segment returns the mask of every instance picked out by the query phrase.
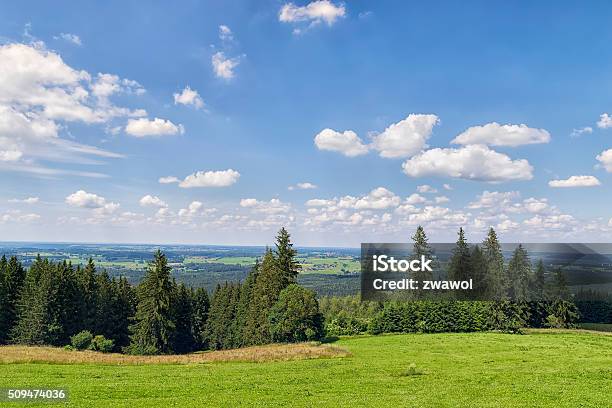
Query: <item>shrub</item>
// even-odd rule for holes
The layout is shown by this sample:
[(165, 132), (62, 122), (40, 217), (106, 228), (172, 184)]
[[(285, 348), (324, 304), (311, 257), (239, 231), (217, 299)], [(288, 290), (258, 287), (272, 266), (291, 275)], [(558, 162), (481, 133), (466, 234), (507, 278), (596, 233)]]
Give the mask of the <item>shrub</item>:
[(71, 337), (71, 345), (77, 350), (84, 350), (89, 348), (91, 344), (93, 337), (92, 332), (85, 330), (78, 333)]
[(114, 350), (114, 341), (111, 339), (107, 339), (102, 335), (96, 335), (91, 342), (90, 347), (91, 350), (98, 351), (105, 353), (108, 353)]

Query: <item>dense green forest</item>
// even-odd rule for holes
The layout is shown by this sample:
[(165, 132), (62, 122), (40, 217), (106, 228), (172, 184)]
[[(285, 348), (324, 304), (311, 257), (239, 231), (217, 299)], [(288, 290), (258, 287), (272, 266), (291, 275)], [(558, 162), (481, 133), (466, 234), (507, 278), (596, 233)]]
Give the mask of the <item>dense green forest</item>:
[[(496, 301), (473, 301), (458, 299), (451, 301), (420, 300), (409, 302), (360, 302), (357, 297), (325, 297), (319, 302), (314, 292), (296, 283), (301, 268), (288, 232), (283, 228), (278, 232), (274, 249), (268, 249), (243, 280), (229, 281), (217, 285), (211, 296), (205, 288), (192, 288), (174, 281), (165, 254), (156, 251), (141, 282), (134, 287), (123, 277), (111, 277), (91, 260), (83, 266), (64, 261), (54, 262), (39, 256), (26, 272), (16, 257), (0, 258), (0, 342), (33, 345), (45, 344), (103, 351), (118, 351), (135, 354), (162, 354), (233, 348), (277, 342), (299, 342), (346, 334), (394, 332), (462, 332), (492, 330), (516, 332), (522, 327), (570, 327), (578, 320), (580, 313), (568, 290), (561, 269), (548, 274), (541, 261), (533, 267), (526, 251), (520, 245), (506, 265), (495, 230), (491, 229), (482, 245), (469, 248), (462, 228), (449, 264), (449, 277), (459, 279), (480, 274), (478, 291), (494, 291), (489, 294)], [(424, 230), (419, 226), (413, 238), (415, 256), (432, 253)], [(611, 318), (609, 302), (604, 307), (587, 309), (591, 319), (605, 320)], [(529, 301), (535, 295), (538, 301)]]

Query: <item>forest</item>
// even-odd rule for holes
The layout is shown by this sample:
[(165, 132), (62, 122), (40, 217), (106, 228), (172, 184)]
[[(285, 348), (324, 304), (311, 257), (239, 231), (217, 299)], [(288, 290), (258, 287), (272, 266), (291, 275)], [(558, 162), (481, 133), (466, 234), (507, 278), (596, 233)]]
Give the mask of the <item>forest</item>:
[[(219, 283), (211, 294), (204, 288), (189, 287), (175, 281), (166, 256), (159, 249), (154, 255), (142, 280), (136, 285), (130, 284), (125, 277), (111, 277), (103, 270), (99, 270), (91, 259), (83, 266), (64, 261), (54, 261), (38, 256), (27, 271), (15, 256), (0, 258), (0, 343), (64, 346), (71, 349), (148, 355), (157, 354), (178, 354), (204, 350), (229, 349), (256, 345), (310, 341), (330, 341), (334, 336), (364, 333), (409, 332), (465, 332), (495, 330), (516, 333), (524, 327), (571, 327), (583, 316), (595, 322), (609, 322), (612, 316), (609, 297), (586, 305), (570, 295), (562, 270), (547, 271), (541, 261), (533, 266), (524, 247), (518, 246), (508, 263), (504, 261), (496, 232), (491, 228), (483, 244), (470, 247), (461, 228), (449, 265), (449, 275), (455, 278), (479, 275), (480, 291), (494, 291), (491, 301), (411, 299), (407, 301), (361, 302), (356, 296), (317, 298), (316, 293), (299, 285), (297, 279), (301, 268), (289, 233), (283, 227), (277, 234), (274, 248), (266, 250), (244, 279)], [(424, 229), (418, 227), (413, 239), (413, 256), (429, 255), (431, 250)]]

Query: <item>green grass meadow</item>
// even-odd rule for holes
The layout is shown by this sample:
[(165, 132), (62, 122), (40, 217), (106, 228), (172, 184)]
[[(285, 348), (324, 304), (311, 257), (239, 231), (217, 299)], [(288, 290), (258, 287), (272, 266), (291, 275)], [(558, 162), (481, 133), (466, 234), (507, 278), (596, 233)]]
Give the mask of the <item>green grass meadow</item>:
[[(612, 406), (612, 335), (581, 331), (535, 331), (525, 335), (489, 333), (453, 334), (419, 334), (368, 336), (340, 339), (334, 344), (351, 352), (350, 357), (256, 363), (234, 362), (221, 362), (187, 365), (102, 365), (84, 364), (70, 365), (38, 363), (6, 364), (0, 366), (0, 387), (67, 387), (70, 393), (70, 402), (63, 406), (86, 407), (167, 407), (240, 406), (421, 407), (606, 407)], [(23, 403), (4, 403), (5, 406), (24, 406)]]

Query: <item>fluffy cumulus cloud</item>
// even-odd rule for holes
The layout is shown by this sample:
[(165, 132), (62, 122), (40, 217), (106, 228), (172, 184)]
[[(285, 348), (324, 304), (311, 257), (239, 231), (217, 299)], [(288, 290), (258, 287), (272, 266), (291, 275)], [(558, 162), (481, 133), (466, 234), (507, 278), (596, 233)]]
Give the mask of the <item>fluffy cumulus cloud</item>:
[(233, 34), (230, 28), (226, 25), (220, 25), (219, 28), (219, 39), (223, 42), (230, 42), (234, 40)]
[(498, 182), (518, 180), (529, 180), (533, 178), (533, 168), (527, 160), (513, 160), (508, 156), (490, 149), (484, 145), (470, 145), (460, 148), (437, 148), (426, 151), (403, 162), (403, 169), (405, 174), (411, 177), (440, 176), (490, 182)]
[(512, 146), (512, 147), (529, 144), (548, 143), (551, 137), (549, 132), (543, 129), (531, 128), (524, 124), (516, 125), (501, 125), (495, 122), (483, 125), (471, 127), (453, 139), (451, 143), (464, 145), (479, 144), (483, 144), (495, 146)]
[(34, 213), (25, 213), (20, 210), (11, 210), (0, 215), (0, 223), (31, 223), (39, 220), (42, 217), (38, 214)]
[(235, 57), (233, 58), (227, 57), (223, 51), (219, 51), (212, 55), (211, 60), (213, 71), (216, 77), (221, 78), (227, 80), (234, 78), (235, 74), (235, 69), (240, 63), (240, 57)]
[[(383, 187), (378, 187), (370, 192), (368, 195), (361, 197), (354, 201), (352, 207), (358, 210), (364, 210), (368, 209), (377, 210), (386, 209), (397, 206), (400, 202), (400, 198), (392, 192)], [(342, 205), (342, 201), (341, 199), (340, 205)]]
[(414, 193), (407, 197), (405, 201), (408, 204), (412, 205), (426, 203), (427, 199), (421, 195), (416, 193)]
[(439, 121), (438, 116), (431, 114), (410, 114), (407, 118), (386, 128), (385, 131), (374, 137), (372, 147), (378, 151), (381, 157), (388, 158), (403, 158), (412, 156), (427, 147), (426, 142), (430, 136), (433, 128)]
[(437, 193), (437, 189), (429, 185), (420, 185), (418, 186), (417, 187), (417, 191), (420, 193)]
[(161, 119), (156, 117), (152, 121), (146, 118), (130, 119), (125, 129), (126, 134), (137, 137), (158, 136), (175, 135), (184, 133), (184, 128), (182, 124), (177, 125), (168, 120)]
[(597, 124), (598, 127), (604, 129), (611, 128), (612, 126), (612, 118), (608, 113), (604, 113), (600, 115), (600, 118)]
[(343, 3), (335, 4), (328, 0), (318, 0), (310, 3), (304, 6), (298, 6), (292, 3), (287, 3), (281, 7), (278, 17), (280, 22), (288, 23), (307, 22), (312, 26), (323, 22), (330, 26), (334, 24), (338, 19), (344, 17), (347, 12)]
[(593, 128), (589, 126), (585, 126), (587, 127), (577, 128), (579, 129), (573, 129), (570, 135), (572, 137), (579, 137), (585, 134), (590, 134), (593, 132)]
[(581, 175), (577, 176), (572, 176), (567, 179), (552, 180), (547, 183), (551, 187), (558, 188), (581, 187), (590, 187), (599, 186), (601, 183), (596, 177), (588, 175)]
[(179, 182), (179, 187), (186, 188), (209, 187), (224, 187), (232, 185), (236, 183), (240, 177), (240, 173), (232, 169), (226, 169), (228, 170), (216, 171), (199, 171), (187, 176), (184, 180)]
[(503, 192), (499, 192), (495, 191), (493, 192), (485, 191), (477, 197), (477, 200), (468, 204), (468, 208), (473, 209), (493, 209), (497, 210), (504, 209), (509, 205), (516, 199), (520, 197), (520, 193), (517, 191)]
[(78, 190), (78, 191), (66, 197), (65, 201), (69, 206), (94, 210), (94, 214), (97, 216), (101, 216), (111, 214), (115, 212), (119, 208), (119, 204), (112, 202), (108, 202), (104, 197), (91, 193), (89, 193), (83, 190)]
[(173, 93), (174, 100), (174, 104), (177, 105), (179, 104), (193, 107), (196, 109), (200, 109), (204, 107), (204, 102), (197, 91), (192, 89), (188, 85), (179, 93)]
[(150, 195), (144, 195), (139, 201), (140, 206), (146, 207), (150, 207), (165, 208), (169, 206), (162, 200), (159, 197)]
[(612, 172), (612, 149), (608, 149), (596, 156), (596, 158), (606, 170), (608, 172)]
[(315, 189), (318, 187), (314, 184), (309, 182), (303, 182), (301, 183), (297, 183), (296, 185), (292, 185), (288, 187), (288, 190), (292, 191), (293, 190), (304, 190)]
[(70, 123), (102, 124), (119, 117), (136, 117), (144, 115), (144, 110), (132, 110), (114, 105), (110, 99), (113, 95), (124, 93), (141, 94), (144, 90), (137, 82), (108, 74), (91, 75), (86, 71), (75, 69), (65, 63), (57, 53), (47, 50), (43, 44), (30, 45), (11, 43), (0, 46), (0, 150), (0, 168), (46, 174), (59, 174), (63, 172), (37, 164), (37, 159), (58, 163), (66, 161), (67, 156), (71, 156), (71, 162), (84, 163), (93, 162), (86, 156), (109, 157), (122, 157), (120, 155), (62, 137)]
[(316, 135), (314, 141), (317, 148), (321, 150), (333, 151), (338, 152), (348, 157), (354, 157), (366, 154), (368, 152), (368, 148), (358, 136), (355, 132), (349, 130), (342, 132), (340, 132), (327, 128)]

